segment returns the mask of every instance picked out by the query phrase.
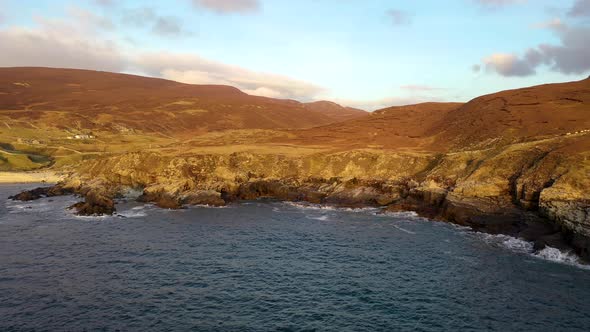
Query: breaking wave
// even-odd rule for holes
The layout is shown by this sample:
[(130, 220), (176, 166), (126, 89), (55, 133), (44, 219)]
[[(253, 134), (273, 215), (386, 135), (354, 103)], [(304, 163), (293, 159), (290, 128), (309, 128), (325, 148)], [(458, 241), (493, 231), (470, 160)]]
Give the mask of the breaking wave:
[(544, 259), (548, 260), (567, 264), (572, 265), (586, 269), (590, 269), (590, 266), (581, 263), (578, 256), (570, 252), (564, 252), (556, 248), (551, 247), (547, 247), (534, 254), (534, 256)]
[(323, 215), (319, 216), (306, 216), (306, 218), (314, 220), (323, 221), (329, 221), (330, 219), (328, 215)]
[(302, 202), (285, 202), (282, 204), (300, 209), (313, 210), (341, 211), (362, 213), (363, 212), (376, 212), (380, 210), (379, 208), (369, 207), (356, 208), (344, 207), (340, 207), (331, 205), (317, 204)]
[(524, 254), (537, 258), (558, 263), (570, 265), (585, 269), (590, 269), (590, 266), (582, 263), (579, 257), (573, 253), (568, 251), (563, 251), (549, 246), (539, 251), (534, 250), (534, 244), (525, 240), (505, 235), (496, 235), (481, 233), (475, 233), (479, 236), (487, 243), (492, 245), (502, 247), (517, 253)]
[(120, 216), (126, 218), (138, 218), (145, 217), (149, 214), (147, 214), (146, 205), (142, 205), (144, 206), (137, 206), (127, 210), (120, 212), (117, 213), (117, 216)]

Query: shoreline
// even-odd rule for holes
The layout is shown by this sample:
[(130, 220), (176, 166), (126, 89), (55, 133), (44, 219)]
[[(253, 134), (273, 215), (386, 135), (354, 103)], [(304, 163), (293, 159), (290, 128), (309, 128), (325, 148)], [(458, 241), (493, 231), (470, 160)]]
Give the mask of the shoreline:
[(71, 207), (77, 210), (76, 214), (83, 216), (111, 215), (117, 212), (116, 199), (124, 197), (133, 189), (142, 193), (137, 197), (132, 198), (139, 202), (151, 203), (160, 208), (173, 210), (195, 205), (222, 206), (235, 202), (263, 199), (269, 199), (286, 202), (303, 202), (339, 208), (379, 208), (384, 212), (414, 212), (425, 218), (468, 227), (477, 232), (493, 234), (502, 234), (523, 239), (532, 243), (535, 251), (540, 251), (547, 247), (576, 252), (583, 261), (589, 262), (590, 239), (565, 227), (560, 220), (550, 220), (550, 215), (545, 215), (541, 209), (528, 209), (515, 203), (512, 197), (505, 196), (489, 197), (468, 197), (440, 188), (432, 188), (419, 185), (410, 180), (398, 182), (382, 182), (354, 180), (343, 180), (330, 183), (316, 179), (311, 179), (307, 182), (283, 180), (251, 180), (213, 188), (202, 183), (195, 184), (193, 188), (156, 185), (133, 185), (114, 179), (108, 182), (98, 182), (74, 181), (49, 187), (27, 190), (11, 198), (26, 201), (44, 197), (78, 194), (82, 199)]
[(0, 184), (17, 184), (40, 183), (55, 184), (63, 180), (65, 176), (56, 172), (52, 171), (44, 171), (20, 172), (0, 171)]
[[(231, 205), (251, 202), (280, 203), (303, 209), (322, 210), (338, 210), (354, 212), (372, 210), (377, 215), (385, 215), (398, 213), (407, 214), (433, 222), (438, 222), (465, 228), (474, 234), (485, 234), (493, 237), (503, 236), (526, 243), (530, 247), (526, 253), (536, 258), (566, 264), (585, 269), (590, 269), (590, 259), (580, 254), (563, 236), (563, 232), (554, 230), (551, 235), (551, 241), (545, 242), (547, 234), (543, 232), (539, 233), (538, 227), (545, 222), (539, 219), (535, 221), (529, 220), (527, 227), (531, 228), (532, 232), (526, 232), (516, 233), (498, 230), (493, 227), (487, 227), (471, 220), (467, 222), (448, 217), (442, 210), (437, 214), (432, 213), (432, 207), (427, 204), (405, 205), (394, 204), (387, 206), (380, 206), (366, 203), (362, 204), (346, 204), (319, 202), (313, 202), (303, 199), (291, 200), (274, 196), (260, 196), (249, 199), (236, 199), (226, 201), (223, 205), (199, 204), (186, 204), (175, 208), (161, 206), (159, 201), (147, 200), (132, 196), (121, 196), (116, 198), (110, 198), (114, 208), (108, 212), (93, 214), (76, 214), (82, 217), (118, 216), (124, 218), (128, 218), (123, 214), (119, 214), (117, 206), (120, 202), (133, 201), (139, 203), (149, 203), (157, 208), (165, 210), (181, 210), (193, 207), (225, 208)], [(43, 196), (29, 199), (34, 201), (38, 198), (68, 195), (83, 195), (79, 192), (64, 190), (56, 186), (28, 190), (24, 192), (33, 192), (37, 191)], [(70, 207), (69, 209), (77, 209), (82, 206), (87, 211), (97, 212), (95, 198), (89, 204), (87, 196), (84, 200)], [(503, 218), (503, 216), (491, 213), (478, 216), (486, 218)], [(468, 208), (463, 210), (475, 218), (478, 218)], [(544, 244), (539, 247), (539, 241)]]

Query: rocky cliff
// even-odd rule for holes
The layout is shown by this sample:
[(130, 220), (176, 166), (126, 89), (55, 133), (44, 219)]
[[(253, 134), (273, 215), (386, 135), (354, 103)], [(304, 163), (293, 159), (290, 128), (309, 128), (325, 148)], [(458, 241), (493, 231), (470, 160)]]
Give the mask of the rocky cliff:
[(509, 234), (535, 241), (538, 247), (571, 245), (583, 256), (588, 256), (590, 229), (590, 178), (590, 161), (586, 156), (569, 154), (563, 147), (571, 138), (563, 138), (559, 141), (519, 144), (496, 149), (442, 154), (409, 152), (389, 152), (368, 149), (297, 156), (243, 152), (228, 154), (194, 154), (182, 156), (168, 156), (156, 153), (135, 153), (98, 159), (84, 164), (62, 186), (76, 191), (96, 201), (96, 197), (116, 197), (132, 189), (141, 190), (144, 194), (139, 198), (166, 208), (179, 208), (188, 204), (224, 205), (234, 200), (268, 197), (277, 199), (339, 205), (350, 207), (379, 206), (389, 210), (414, 210), (427, 217), (450, 221), (488, 232)]

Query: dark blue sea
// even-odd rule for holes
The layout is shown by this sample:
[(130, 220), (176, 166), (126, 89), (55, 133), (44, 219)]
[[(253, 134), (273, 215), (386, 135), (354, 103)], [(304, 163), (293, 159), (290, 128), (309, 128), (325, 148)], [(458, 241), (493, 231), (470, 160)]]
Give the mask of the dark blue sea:
[(31, 185), (2, 185), (0, 189), (0, 331), (590, 331), (590, 270), (579, 264), (575, 256), (549, 248), (535, 255), (531, 244), (514, 238), (475, 233), (449, 224), (422, 219), (411, 213), (381, 214), (376, 209), (348, 210), (305, 204), (260, 201), (240, 203), (224, 208), (196, 207), (180, 211), (169, 211), (138, 203), (119, 203), (119, 216), (94, 218), (75, 216), (64, 208), (77, 200), (72, 196), (23, 203), (8, 201), (7, 197)]

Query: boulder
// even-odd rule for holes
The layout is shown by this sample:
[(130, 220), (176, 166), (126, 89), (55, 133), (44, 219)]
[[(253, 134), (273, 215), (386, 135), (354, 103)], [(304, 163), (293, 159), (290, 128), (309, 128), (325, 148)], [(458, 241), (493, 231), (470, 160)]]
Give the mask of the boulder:
[(223, 206), (227, 203), (222, 198), (220, 193), (215, 191), (207, 190), (201, 190), (199, 191), (191, 192), (185, 195), (181, 200), (182, 204), (191, 205), (200, 205), (219, 206)]
[(76, 210), (76, 215), (87, 216), (91, 216), (112, 215), (116, 211), (114, 201), (108, 197), (103, 194), (91, 191), (85, 195), (85, 201), (74, 204), (69, 208)]

